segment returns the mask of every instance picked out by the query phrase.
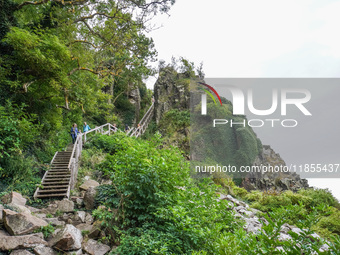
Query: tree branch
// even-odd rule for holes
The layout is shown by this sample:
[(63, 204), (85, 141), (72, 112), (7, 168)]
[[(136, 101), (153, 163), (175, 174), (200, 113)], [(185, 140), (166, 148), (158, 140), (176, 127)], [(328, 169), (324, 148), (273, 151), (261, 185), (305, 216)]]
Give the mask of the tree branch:
[(81, 17), (75, 20), (73, 23), (76, 23), (80, 21), (84, 21), (88, 19), (91, 19), (98, 15), (107, 17), (107, 18), (111, 19), (115, 18), (115, 14), (114, 16), (107, 15), (109, 14), (102, 12), (97, 12), (93, 14), (88, 16)]
[(97, 46), (91, 42), (90, 42), (85, 39), (86, 40), (76, 40), (70, 43), (69, 44), (69, 45), (75, 43), (84, 43), (88, 44), (97, 49), (98, 48), (102, 48), (99, 46)]

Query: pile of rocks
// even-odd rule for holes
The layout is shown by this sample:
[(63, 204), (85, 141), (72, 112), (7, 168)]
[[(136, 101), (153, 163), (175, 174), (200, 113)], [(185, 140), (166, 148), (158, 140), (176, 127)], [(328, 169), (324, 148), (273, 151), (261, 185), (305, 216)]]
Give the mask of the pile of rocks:
[[(16, 192), (8, 194), (2, 198), (2, 204), (0, 204), (0, 251), (12, 251), (10, 255), (27, 255), (31, 254), (42, 255), (73, 254), (79, 255), (83, 254), (96, 255), (103, 255), (115, 250), (117, 247), (111, 247), (107, 244), (96, 241), (100, 238), (106, 237), (99, 220), (95, 221), (90, 213), (80, 210), (83, 208), (89, 209), (94, 209), (94, 204), (96, 192), (95, 187), (100, 184), (92, 180), (88, 180), (80, 187), (82, 191), (80, 196), (71, 197), (71, 200), (66, 199), (59, 201), (54, 201), (45, 208), (39, 209), (26, 205), (26, 199)], [(41, 230), (50, 225), (54, 226), (55, 231), (45, 239)]]

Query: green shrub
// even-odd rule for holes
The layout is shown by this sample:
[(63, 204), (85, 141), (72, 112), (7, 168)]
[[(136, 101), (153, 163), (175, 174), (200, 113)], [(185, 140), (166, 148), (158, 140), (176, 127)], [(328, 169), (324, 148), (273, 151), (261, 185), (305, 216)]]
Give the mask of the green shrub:
[(104, 173), (111, 178), (114, 184), (111, 189), (118, 194), (118, 197), (122, 199), (119, 210), (121, 217), (125, 219), (125, 224), (130, 225), (140, 224), (149, 220), (153, 220), (153, 215), (159, 207), (167, 206), (178, 190), (175, 186), (182, 186), (187, 182), (189, 175), (189, 168), (187, 162), (186, 163), (177, 149), (156, 148), (159, 141), (156, 140), (151, 142), (128, 137), (123, 134), (119, 139), (115, 136), (102, 136), (93, 142), (96, 145), (100, 143), (108, 146), (108, 151), (115, 154), (114, 156), (108, 155), (105, 161), (101, 164), (101, 168)]
[(318, 205), (323, 203), (328, 205), (331, 206), (338, 207), (336, 208), (340, 209), (340, 205), (339, 202), (332, 194), (328, 189), (324, 189), (312, 188), (310, 189), (302, 189), (298, 191), (298, 194), (300, 194), (311, 199), (310, 202), (309, 207), (314, 207)]
[(248, 193), (246, 189), (238, 187), (239, 186), (234, 186), (232, 190), (235, 196), (241, 198), (247, 197), (246, 196)]
[(326, 234), (326, 237), (330, 237), (331, 233), (332, 234), (340, 235), (340, 211), (336, 210), (336, 211), (331, 214), (331, 215), (324, 217), (322, 217), (316, 225), (315, 228), (318, 232), (319, 231), (323, 229), (329, 230), (327, 231), (323, 231), (321, 232), (325, 232), (321, 234)]

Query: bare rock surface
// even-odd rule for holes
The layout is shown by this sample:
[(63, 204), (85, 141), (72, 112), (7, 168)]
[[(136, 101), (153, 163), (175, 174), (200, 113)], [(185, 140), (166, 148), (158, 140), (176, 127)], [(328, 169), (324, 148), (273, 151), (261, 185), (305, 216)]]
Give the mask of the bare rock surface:
[(81, 248), (81, 244), (83, 240), (83, 238), (80, 230), (70, 224), (67, 224), (65, 228), (61, 231), (51, 240), (50, 239), (49, 246), (51, 247), (55, 247), (62, 250), (66, 251), (77, 250)]
[(32, 253), (26, 250), (15, 250), (11, 252), (10, 255), (34, 255)]
[(108, 245), (102, 244), (94, 240), (90, 239), (84, 244), (83, 249), (83, 250), (87, 252), (88, 254), (93, 255), (103, 255), (107, 254), (110, 250), (110, 248)]
[(25, 199), (20, 193), (14, 192), (10, 192), (12, 193), (7, 194), (2, 197), (2, 202), (5, 204), (14, 204), (18, 205), (25, 206), (27, 199)]
[(57, 202), (57, 210), (59, 210), (61, 212), (73, 212), (74, 210), (74, 202), (70, 200), (66, 199), (64, 199), (62, 200)]
[(94, 187), (90, 187), (86, 192), (84, 198), (84, 204), (86, 209), (89, 210), (94, 209), (95, 203), (95, 199), (97, 191), (96, 190)]
[(58, 253), (56, 251), (49, 247), (47, 247), (43, 245), (40, 245), (36, 247), (35, 246), (34, 250), (33, 250), (36, 255), (58, 255)]
[(39, 245), (47, 245), (47, 243), (43, 238), (43, 234), (41, 233), (36, 233), (36, 234), (17, 236), (2, 236), (0, 239), (0, 250), (4, 251), (11, 250), (20, 249), (31, 248), (35, 247)]
[(80, 190), (84, 190), (86, 191), (91, 187), (96, 187), (100, 185), (97, 181), (89, 179), (90, 180), (85, 180), (85, 181), (80, 187), (79, 186)]
[(21, 213), (17, 213), (7, 209), (5, 209), (4, 211), (3, 209), (4, 217), (4, 224), (7, 231), (12, 235), (22, 235), (29, 234), (33, 232), (41, 227), (47, 226), (48, 224), (47, 222), (41, 219), (30, 214)]

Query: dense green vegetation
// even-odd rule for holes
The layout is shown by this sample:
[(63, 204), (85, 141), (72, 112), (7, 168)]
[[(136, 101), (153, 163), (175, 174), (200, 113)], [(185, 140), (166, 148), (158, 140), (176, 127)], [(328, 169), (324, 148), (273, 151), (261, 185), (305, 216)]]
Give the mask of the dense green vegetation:
[[(201, 108), (200, 99), (194, 98), (197, 102), (191, 116), (192, 129), (190, 135), (190, 145), (191, 153), (194, 161), (200, 162), (200, 165), (213, 165), (217, 163), (221, 165), (229, 165), (238, 167), (243, 166), (252, 165), (255, 159), (262, 151), (262, 144), (251, 127), (240, 125), (234, 125), (231, 127), (227, 125), (218, 125), (215, 127), (212, 126), (213, 119), (227, 119), (236, 123), (242, 123), (246, 120), (246, 116), (236, 116), (232, 115), (232, 106), (231, 102), (222, 97), (223, 105), (215, 105), (210, 98), (208, 101), (207, 106), (209, 113), (208, 115), (201, 115)], [(241, 176), (233, 176), (238, 178)]]
[[(91, 127), (109, 122), (116, 122), (120, 128), (126, 123), (131, 125), (140, 110), (142, 113), (150, 106), (151, 92), (146, 89), (143, 79), (155, 71), (148, 64), (155, 59), (156, 54), (153, 41), (145, 35), (152, 27), (151, 18), (154, 14), (167, 12), (175, 0), (155, 1), (136, 0), (111, 1), (44, 1), (0, 0), (0, 178), (0, 191), (7, 189), (16, 189), (27, 195), (32, 195), (33, 185), (44, 172), (44, 164), (49, 163), (55, 151), (63, 149), (70, 141), (69, 131), (72, 123), (78, 123), (78, 127), (82, 130), (82, 122), (87, 121)], [(138, 90), (141, 97), (141, 109), (137, 109), (130, 101), (130, 93)]]
[[(54, 153), (64, 148), (70, 142), (69, 127), (76, 122), (81, 130), (83, 120), (93, 126), (115, 121), (120, 128), (126, 123), (131, 125), (137, 115), (142, 116), (150, 105), (152, 92), (146, 88), (143, 79), (155, 71), (147, 65), (156, 58), (153, 41), (144, 34), (151, 28), (150, 18), (157, 12), (166, 12), (175, 0), (153, 1), (137, 0), (103, 1), (48, 1), (0, 0), (0, 194), (14, 189), (25, 195), (32, 196)], [(79, 178), (88, 175), (112, 180), (112, 184), (99, 186), (96, 200), (97, 208), (91, 213), (103, 225), (107, 240), (117, 245), (119, 254), (300, 254), (303, 249), (305, 254), (339, 254), (340, 246), (339, 202), (326, 190), (310, 189), (297, 192), (272, 193), (257, 191), (249, 192), (235, 185), (232, 179), (222, 176), (192, 179), (189, 163), (185, 158), (189, 153), (189, 134), (190, 115), (188, 109), (173, 108), (166, 112), (158, 124), (152, 122), (149, 132), (141, 139), (127, 137), (123, 132), (109, 136), (95, 135), (82, 154), (82, 167), (79, 172)], [(262, 149), (262, 145), (250, 127), (230, 129), (220, 129), (213, 133), (208, 129), (192, 130), (196, 151), (196, 160), (237, 165), (250, 165)], [(247, 233), (244, 229), (245, 222), (236, 217), (228, 200), (219, 200), (219, 193), (229, 194), (249, 203), (251, 207), (260, 210), (259, 215), (264, 226), (258, 234)], [(195, 75), (195, 65), (182, 57), (178, 67), (175, 60), (172, 64), (173, 74), (178, 78), (174, 83), (187, 89)], [(201, 123), (211, 122), (211, 118), (222, 116), (243, 122), (245, 116), (232, 116), (232, 105), (225, 99), (221, 108), (209, 101), (208, 107), (216, 116), (203, 117), (199, 114), (191, 116)], [(279, 230), (284, 223), (295, 225), (302, 230), (301, 235), (290, 233), (292, 239), (285, 241), (279, 240)], [(140, 110), (131, 102), (132, 92), (140, 95)], [(203, 155), (202, 144), (207, 148), (221, 147), (220, 155), (209, 151)], [(54, 230), (51, 224), (38, 230), (48, 237)], [(330, 251), (321, 253), (319, 249), (326, 243)], [(314, 231), (323, 237), (319, 241), (312, 238)], [(201, 79), (204, 75), (201, 65), (196, 71)], [(162, 139), (157, 129), (166, 137)], [(195, 112), (200, 113), (199, 104)]]
[[(315, 251), (319, 254), (338, 254), (340, 247), (339, 231), (337, 218), (339, 214), (339, 202), (326, 190), (302, 190), (297, 193), (288, 192), (273, 194), (258, 191), (249, 193), (245, 190), (236, 186), (230, 178), (214, 180), (209, 178), (195, 180), (190, 177), (190, 168), (178, 148), (169, 148), (158, 134), (149, 141), (127, 137), (123, 133), (112, 136), (98, 136), (86, 147), (87, 155), (82, 165), (86, 168), (94, 162), (98, 163), (92, 168), (102, 173), (101, 175), (111, 179), (113, 184), (100, 186), (97, 198), (97, 203), (106, 207), (94, 210), (93, 215), (101, 221), (111, 242), (119, 245), (118, 250), (121, 254), (300, 254), (302, 248), (308, 255)], [(252, 207), (262, 209), (259, 215), (268, 222), (258, 234), (247, 233), (243, 228), (245, 223), (234, 215), (229, 203), (225, 200), (218, 201), (219, 193), (230, 194), (250, 203)], [(292, 240), (279, 241), (279, 231), (284, 222), (302, 228), (300, 236), (291, 232)], [(315, 231), (326, 238), (315, 242), (311, 235)], [(330, 247), (329, 252), (320, 253), (319, 248), (327, 242)], [(277, 251), (279, 245), (285, 252)]]

